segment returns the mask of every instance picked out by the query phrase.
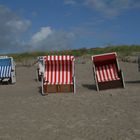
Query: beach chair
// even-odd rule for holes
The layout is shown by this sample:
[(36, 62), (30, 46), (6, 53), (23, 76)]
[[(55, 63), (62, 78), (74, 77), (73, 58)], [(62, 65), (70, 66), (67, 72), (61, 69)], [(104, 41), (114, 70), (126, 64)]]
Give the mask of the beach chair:
[(65, 55), (61, 56), (49, 56), (43, 57), (43, 61), (44, 69), (42, 80), (42, 94), (44, 95), (50, 93), (72, 92), (75, 93), (75, 77), (74, 62), (75, 60), (73, 56), (68, 56), (70, 55), (64, 56)]
[(123, 74), (119, 66), (118, 59), (117, 60), (117, 55), (114, 51), (113, 53), (109, 53), (97, 55), (92, 56), (93, 68), (94, 77), (97, 89), (97, 91), (106, 89), (117, 88), (124, 88), (125, 86), (123, 75)]
[(16, 83), (15, 67), (15, 64), (12, 57), (4, 56), (0, 56), (0, 83), (4, 83), (5, 82), (13, 84)]
[(40, 81), (41, 81), (44, 71), (43, 60), (44, 56), (41, 56), (37, 57), (38, 66), (37, 69), (37, 80)]

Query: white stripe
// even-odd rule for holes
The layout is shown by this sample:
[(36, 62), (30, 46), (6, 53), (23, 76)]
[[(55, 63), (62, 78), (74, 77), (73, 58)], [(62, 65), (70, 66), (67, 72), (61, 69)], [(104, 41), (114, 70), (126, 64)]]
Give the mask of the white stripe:
[(111, 81), (112, 80), (109, 69), (108, 65), (106, 65), (108, 75), (108, 79)]
[(113, 80), (115, 80), (115, 78), (113, 70), (112, 64), (110, 64), (110, 68)]
[[(68, 83), (70, 83), (70, 60), (68, 62)], [(70, 59), (70, 56), (68, 56), (69, 58)]]
[[(74, 57), (71, 59), (72, 63), (72, 78), (74, 74)], [(73, 84), (74, 80), (75, 79), (72, 79), (71, 84)]]
[(106, 70), (105, 66), (103, 66), (103, 70), (106, 82), (107, 81), (108, 81)]
[(116, 66), (114, 63), (113, 66), (115, 72), (115, 76), (116, 80), (120, 80), (119, 79), (117, 71)]
[(98, 67), (96, 67), (96, 71), (98, 82), (102, 82), (101, 81), (99, 73)]
[(63, 65), (64, 69), (64, 84), (66, 84), (66, 60), (67, 60), (66, 56), (63, 56), (64, 60), (64, 67)]
[(56, 61), (57, 59), (56, 64), (56, 84), (58, 84), (58, 76), (59, 72), (58, 74), (59, 69), (57, 68), (59, 68), (58, 57), (57, 55), (56, 57)]
[(10, 65), (9, 72), (9, 77), (11, 77), (11, 71), (12, 67)]
[(101, 77), (101, 81), (104, 82), (103, 72), (101, 66), (99, 66), (99, 72)]
[(55, 67), (54, 63), (55, 65), (54, 60), (54, 56), (52, 56), (52, 84), (56, 83), (55, 82), (54, 76), (55, 74)]
[(11, 66), (0, 66), (0, 77), (2, 78), (7, 77), (11, 77)]
[(6, 66), (5, 75), (5, 77), (8, 77), (9, 73), (9, 66)]
[(4, 66), (4, 77), (6, 77), (6, 74), (7, 66)]

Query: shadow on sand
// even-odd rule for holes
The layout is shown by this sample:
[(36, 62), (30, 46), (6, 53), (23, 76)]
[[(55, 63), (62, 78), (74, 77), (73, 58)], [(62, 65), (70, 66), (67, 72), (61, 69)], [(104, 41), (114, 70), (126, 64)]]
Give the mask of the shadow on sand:
[(40, 95), (44, 95), (42, 93), (42, 87), (40, 85), (38, 88), (38, 92)]
[(126, 83), (131, 84), (139, 84), (140, 82), (140, 80), (136, 80), (138, 81), (126, 81)]
[(82, 84), (83, 87), (88, 89), (91, 90), (97, 90), (96, 85), (90, 84)]

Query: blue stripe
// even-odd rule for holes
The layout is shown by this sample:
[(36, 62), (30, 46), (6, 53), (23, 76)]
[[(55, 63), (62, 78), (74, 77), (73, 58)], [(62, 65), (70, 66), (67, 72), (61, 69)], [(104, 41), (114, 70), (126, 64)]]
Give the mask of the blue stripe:
[(0, 66), (0, 78), (7, 78), (11, 77), (11, 71), (12, 67), (10, 66)]

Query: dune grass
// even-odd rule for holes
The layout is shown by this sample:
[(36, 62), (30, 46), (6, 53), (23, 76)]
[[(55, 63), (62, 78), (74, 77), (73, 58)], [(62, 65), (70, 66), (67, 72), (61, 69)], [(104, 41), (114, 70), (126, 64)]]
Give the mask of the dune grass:
[(139, 53), (140, 53), (140, 45), (133, 45), (129, 46), (127, 45), (124, 45), (120, 46), (109, 46), (102, 48), (92, 48), (86, 49), (88, 48), (83, 48), (75, 50), (69, 50), (59, 51), (37, 52), (28, 52), (16, 54), (8, 54), (8, 55), (13, 57), (16, 61), (20, 62), (24, 60), (35, 59), (38, 57), (36, 56), (52, 55), (72, 55), (76, 56), (91, 55), (106, 53), (113, 52), (117, 52), (118, 55), (123, 57), (124, 56), (128, 56), (135, 55)]

